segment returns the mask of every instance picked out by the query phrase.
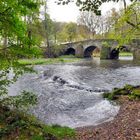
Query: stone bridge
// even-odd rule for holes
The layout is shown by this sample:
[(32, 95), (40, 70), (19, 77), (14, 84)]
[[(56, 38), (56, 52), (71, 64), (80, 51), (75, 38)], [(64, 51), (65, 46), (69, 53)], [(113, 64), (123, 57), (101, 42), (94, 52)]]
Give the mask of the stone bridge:
[(99, 52), (100, 52), (100, 58), (103, 59), (118, 59), (119, 55), (119, 51), (122, 49), (133, 52), (134, 59), (140, 59), (140, 39), (133, 39), (130, 44), (125, 44), (119, 47), (119, 45), (118, 41), (111, 39), (94, 39), (90, 40), (87, 40), (75, 42), (67, 43), (63, 43), (60, 45), (64, 45), (64, 51), (63, 49), (64, 54), (68, 55), (71, 54), (76, 55), (78, 57), (91, 57), (91, 56), (94, 51)]

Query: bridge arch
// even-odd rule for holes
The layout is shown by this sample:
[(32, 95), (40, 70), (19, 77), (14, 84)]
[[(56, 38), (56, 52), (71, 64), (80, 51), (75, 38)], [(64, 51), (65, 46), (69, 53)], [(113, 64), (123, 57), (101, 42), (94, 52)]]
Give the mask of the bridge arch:
[(118, 59), (119, 57), (119, 49), (117, 48), (113, 48), (115, 49), (111, 50), (110, 55), (110, 59)]
[(75, 55), (75, 49), (73, 48), (69, 48), (65, 51), (64, 55)]
[(110, 59), (118, 59), (119, 57), (119, 53), (122, 51), (127, 52), (131, 52), (130, 48), (128, 46), (124, 45), (122, 46), (118, 47), (120, 48), (115, 48), (111, 50), (110, 55)]
[(84, 57), (91, 57), (92, 56), (94, 52), (100, 52), (100, 49), (96, 46), (92, 45), (87, 47), (86, 48), (84, 51)]
[(126, 52), (131, 51), (128, 46), (124, 45), (122, 46), (120, 46), (119, 50), (122, 51), (128, 51)]

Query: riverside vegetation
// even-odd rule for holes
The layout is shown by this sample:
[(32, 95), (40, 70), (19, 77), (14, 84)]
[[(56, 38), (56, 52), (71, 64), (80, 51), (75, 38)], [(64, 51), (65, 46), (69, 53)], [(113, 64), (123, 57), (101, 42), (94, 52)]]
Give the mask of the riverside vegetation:
[(137, 86), (127, 85), (122, 88), (114, 88), (112, 92), (110, 93), (105, 93), (104, 92), (103, 97), (108, 99), (109, 100), (116, 100), (120, 98), (118, 97), (125, 96), (131, 100), (136, 99), (136, 100), (140, 99), (140, 86)]
[(65, 56), (61, 56), (57, 58), (46, 58), (32, 59), (20, 59), (18, 62), (23, 65), (33, 65), (46, 64), (46, 65), (49, 64), (64, 63), (68, 63), (80, 61), (80, 58), (76, 58), (76, 57), (72, 55), (69, 56), (65, 55), (67, 56), (63, 55)]
[(16, 140), (14, 139), (21, 140), (61, 140), (67, 137), (73, 139), (75, 134), (74, 130), (67, 127), (62, 127), (58, 125), (53, 125), (51, 126), (45, 125), (38, 120), (33, 116), (29, 115), (28, 114), (15, 109), (11, 109), (5, 106), (0, 105), (0, 139), (5, 140)]

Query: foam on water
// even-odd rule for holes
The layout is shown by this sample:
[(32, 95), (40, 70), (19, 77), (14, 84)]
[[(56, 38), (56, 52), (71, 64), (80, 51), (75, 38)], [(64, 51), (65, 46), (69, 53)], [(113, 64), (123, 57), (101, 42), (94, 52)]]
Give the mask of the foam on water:
[(140, 68), (138, 65), (134, 65), (130, 62), (118, 61), (101, 61), (98, 63), (88, 60), (78, 63), (61, 65), (61, 64), (56, 65), (40, 66), (35, 66), (35, 70), (39, 72), (36, 74), (26, 74), (21, 77), (16, 83), (9, 88), (9, 95), (17, 95), (20, 91), (25, 90), (34, 92), (38, 97), (38, 104), (34, 107), (29, 110), (36, 116), (41, 120), (47, 124), (56, 124), (73, 127), (78, 127), (90, 125), (96, 125), (110, 120), (114, 118), (114, 116), (118, 113), (119, 107), (110, 103), (110, 102), (102, 98), (102, 91), (107, 90), (111, 90), (115, 87), (121, 87), (127, 84), (131, 84), (136, 85), (140, 84)]

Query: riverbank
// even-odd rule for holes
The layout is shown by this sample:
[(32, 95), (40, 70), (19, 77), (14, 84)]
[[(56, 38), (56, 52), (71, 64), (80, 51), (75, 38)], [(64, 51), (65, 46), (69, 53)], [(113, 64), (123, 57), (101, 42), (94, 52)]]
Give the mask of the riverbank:
[(120, 51), (119, 56), (123, 57), (127, 57), (125, 56), (129, 57), (127, 56), (132, 57), (133, 55), (133, 53), (129, 52), (121, 52)]
[(31, 59), (20, 59), (18, 62), (23, 65), (37, 65), (46, 64), (46, 65), (50, 64), (65, 63), (77, 62), (81, 60), (82, 59), (78, 58), (72, 57), (74, 58), (70, 57), (68, 58), (66, 57), (62, 57), (58, 58), (45, 58)]
[(73, 129), (66, 127), (62, 127), (58, 125), (55, 125), (49, 126), (42, 123), (33, 116), (27, 114), (18, 110), (12, 110), (6, 107), (0, 105), (0, 139), (3, 140), (61, 140), (67, 137), (71, 138), (72, 140), (75, 135), (75, 131)]
[[(132, 89), (128, 89), (127, 92), (124, 92), (124, 90), (118, 90), (117, 95), (116, 95), (112, 92), (114, 96), (111, 96), (115, 98), (109, 98), (115, 100), (116, 100), (117, 103), (119, 103), (120, 107), (119, 113), (117, 115), (112, 121), (108, 122), (102, 124), (97, 126), (93, 126), (87, 127), (77, 128), (76, 132), (77, 134), (77, 140), (140, 140), (140, 101), (138, 96), (137, 98), (137, 95), (140, 95), (140, 87), (136, 87)], [(135, 97), (134, 95), (133, 95), (135, 91), (136, 95)], [(127, 93), (129, 94), (125, 94), (126, 93)], [(129, 93), (128, 92), (129, 90)]]

